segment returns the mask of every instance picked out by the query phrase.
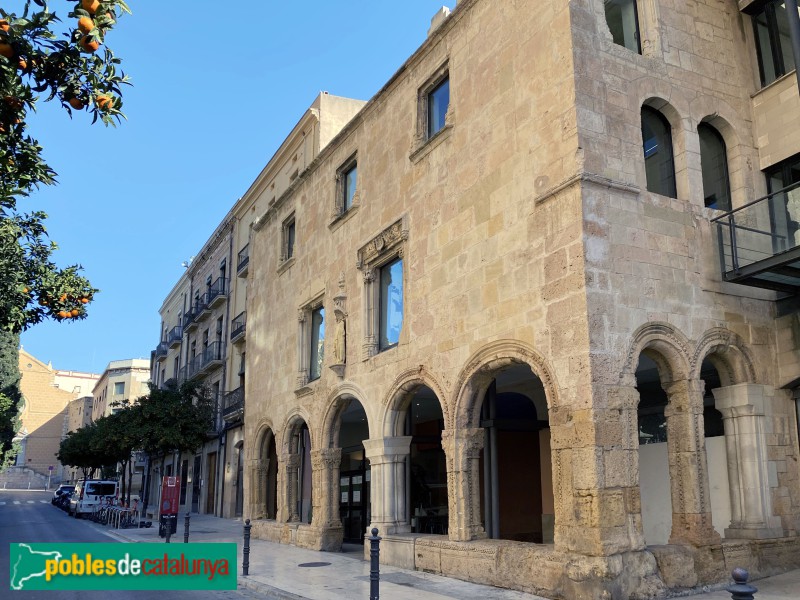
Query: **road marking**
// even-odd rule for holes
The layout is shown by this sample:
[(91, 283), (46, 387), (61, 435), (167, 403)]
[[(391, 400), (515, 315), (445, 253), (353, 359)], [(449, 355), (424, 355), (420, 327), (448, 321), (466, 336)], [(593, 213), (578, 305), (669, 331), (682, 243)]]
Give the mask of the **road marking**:
[(46, 504), (49, 502), (45, 500), (41, 500), (38, 502), (45, 504)]
[(2, 502), (0, 502), (0, 506), (2, 506), (6, 505), (6, 502), (4, 501)]
[(28, 499), (27, 504), (35, 504), (35, 501), (31, 500), (29, 500)]
[(18, 505), (22, 503), (19, 501), (13, 501), (13, 504)]

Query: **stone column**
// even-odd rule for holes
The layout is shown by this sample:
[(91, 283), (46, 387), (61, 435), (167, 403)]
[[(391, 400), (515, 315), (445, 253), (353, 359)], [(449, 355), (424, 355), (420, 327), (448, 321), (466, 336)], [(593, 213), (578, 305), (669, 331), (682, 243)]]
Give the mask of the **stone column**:
[(406, 473), (406, 460), (410, 453), (411, 436), (402, 436), (368, 440), (364, 440), (365, 456), (370, 461), (371, 481), (371, 521), (367, 531), (376, 526), (382, 534), (409, 532), (410, 528), (408, 521)]
[(312, 481), (313, 525), (319, 532), (319, 549), (327, 551), (338, 551), (341, 547), (343, 536), (343, 529), (339, 513), (339, 478), (341, 459), (341, 448), (325, 448), (311, 451)]
[(480, 477), (479, 462), (484, 443), (485, 434), (483, 428), (466, 428), (442, 431), (442, 445), (446, 455), (448, 482), (449, 527), (449, 538), (458, 542), (487, 537), (481, 524)]
[(779, 537), (783, 535), (780, 518), (773, 515), (770, 488), (766, 432), (767, 426), (764, 408), (765, 398), (774, 395), (774, 389), (770, 386), (745, 383), (720, 388), (713, 390), (716, 407), (723, 415), (729, 481), (731, 497), (731, 524), (725, 531), (725, 537), (755, 539)]
[(670, 543), (681, 543), (699, 546), (721, 542), (720, 536), (713, 528), (712, 522), (703, 421), (703, 395), (705, 384), (700, 380), (682, 380), (667, 384), (664, 388), (669, 398), (669, 403), (665, 410), (667, 425), (668, 449), (673, 517)]
[(281, 456), (280, 462), (284, 465), (284, 478), (286, 505), (283, 510), (285, 521), (292, 522), (300, 522), (300, 516), (297, 511), (298, 497), (298, 479), (300, 463), (300, 455), (295, 453), (288, 453)]

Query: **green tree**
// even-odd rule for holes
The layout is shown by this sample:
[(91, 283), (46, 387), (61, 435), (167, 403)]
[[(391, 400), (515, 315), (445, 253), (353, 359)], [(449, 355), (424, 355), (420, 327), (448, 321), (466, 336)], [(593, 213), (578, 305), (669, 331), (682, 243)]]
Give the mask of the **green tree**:
[(20, 374), (18, 360), (19, 335), (5, 331), (0, 331), (0, 470), (11, 463), (16, 454), (16, 450), (13, 446), (13, 439), (18, 430), (18, 407), (22, 397), (19, 386)]
[(94, 422), (67, 434), (66, 438), (61, 442), (57, 457), (59, 461), (63, 464), (81, 469), (83, 473), (83, 478), (91, 478), (95, 471), (110, 464), (109, 459), (97, 450), (98, 444), (97, 437), (99, 429)]
[[(111, 126), (123, 118), (121, 88), (128, 80), (120, 68), (120, 61), (104, 43), (120, 14), (131, 11), (123, 0), (85, 0), (65, 3), (72, 8), (65, 24), (44, 0), (27, 0), (21, 13), (8, 12), (0, 7), (0, 330), (17, 334), (47, 318), (63, 321), (86, 318), (88, 306), (97, 291), (81, 273), (81, 265), (59, 268), (51, 258), (58, 246), (48, 238), (44, 223), (47, 214), (39, 211), (20, 211), (17, 202), (39, 187), (56, 184), (56, 173), (44, 160), (39, 142), (27, 133), (28, 120), (39, 101), (58, 101), (71, 118), (75, 112), (85, 111), (91, 114), (93, 123), (98, 120)], [(8, 459), (17, 410), (16, 393), (4, 393), (0, 404), (0, 458)]]

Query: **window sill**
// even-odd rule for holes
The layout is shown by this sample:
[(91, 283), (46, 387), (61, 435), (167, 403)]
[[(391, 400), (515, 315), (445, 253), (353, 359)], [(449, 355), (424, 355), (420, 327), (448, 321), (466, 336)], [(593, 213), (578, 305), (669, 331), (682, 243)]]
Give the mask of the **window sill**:
[(329, 231), (334, 231), (342, 225), (353, 217), (358, 211), (360, 207), (360, 204), (353, 204), (348, 210), (334, 217), (333, 218), (328, 225)]
[(308, 382), (304, 385), (294, 390), (295, 397), (301, 397), (309, 395), (313, 393), (317, 382), (320, 380), (318, 379)]
[(277, 269), (278, 276), (282, 274), (286, 271), (291, 268), (295, 261), (295, 257), (294, 256), (288, 259), (287, 259), (280, 263)]
[(430, 152), (450, 137), (453, 127), (451, 124), (445, 124), (437, 133), (423, 141), (422, 144), (412, 151), (409, 158), (413, 163), (417, 163)]
[(780, 84), (785, 80), (789, 78), (794, 78), (796, 75), (796, 70), (792, 68), (792, 70), (767, 84), (764, 85), (759, 89), (751, 95), (751, 100), (757, 97), (761, 94)]

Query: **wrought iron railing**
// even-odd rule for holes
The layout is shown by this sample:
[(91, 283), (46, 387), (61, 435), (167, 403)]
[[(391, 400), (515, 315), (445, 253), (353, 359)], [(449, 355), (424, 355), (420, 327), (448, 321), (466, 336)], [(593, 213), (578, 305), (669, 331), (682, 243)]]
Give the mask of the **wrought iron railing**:
[(211, 306), (218, 298), (223, 297), (227, 294), (226, 280), (224, 278), (220, 277), (211, 284), (206, 295), (206, 302), (207, 306)]
[(222, 410), (222, 417), (225, 419), (231, 419), (241, 415), (244, 409), (244, 403), (245, 399), (243, 386), (238, 388), (224, 395)]
[(175, 344), (180, 343), (182, 338), (183, 332), (183, 325), (177, 325), (170, 330), (167, 335), (167, 344), (171, 346)]
[(241, 273), (249, 264), (249, 244), (247, 244), (238, 252), (237, 259), (237, 273)]
[(158, 345), (155, 350), (155, 356), (156, 360), (166, 357), (168, 353), (168, 343), (165, 341), (161, 341)]
[(232, 341), (239, 339), (245, 332), (246, 328), (246, 310), (237, 315), (234, 319), (231, 326), (231, 332), (230, 337)]

